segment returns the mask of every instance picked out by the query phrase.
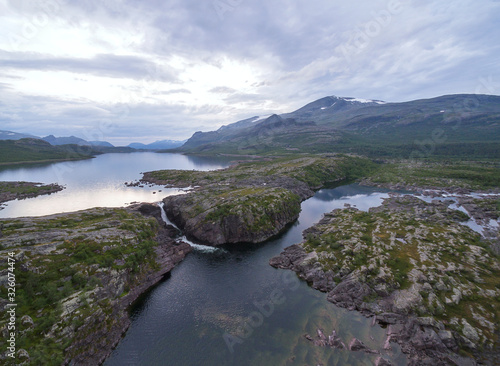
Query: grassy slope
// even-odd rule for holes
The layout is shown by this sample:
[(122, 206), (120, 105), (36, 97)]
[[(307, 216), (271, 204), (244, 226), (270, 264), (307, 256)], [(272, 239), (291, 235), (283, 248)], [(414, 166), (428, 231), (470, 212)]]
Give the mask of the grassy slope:
[(0, 140), (0, 164), (7, 164), (27, 162), (69, 160), (89, 158), (93, 155), (92, 149), (75, 145), (53, 146), (46, 142), (36, 139), (22, 139), (18, 140)]
[(365, 179), (365, 183), (375, 184), (380, 186), (395, 184), (405, 187), (418, 187), (423, 188), (427, 187), (480, 189), (492, 190), (500, 188), (500, 163), (493, 161), (465, 161), (457, 162), (443, 161), (419, 162), (404, 160), (402, 161), (392, 161), (380, 166), (380, 169), (374, 172)]
[(263, 177), (275, 175), (295, 178), (306, 183), (312, 187), (318, 187), (325, 183), (336, 181), (340, 178), (349, 180), (361, 177), (374, 169), (376, 165), (366, 158), (353, 156), (329, 154), (324, 155), (290, 154), (290, 155), (258, 160), (250, 162), (243, 162), (233, 167), (225, 169), (207, 172), (199, 171), (173, 170), (163, 170), (145, 173), (146, 180), (153, 179), (160, 184), (167, 184), (180, 187), (193, 186), (204, 186), (216, 183), (226, 183), (236, 180), (241, 181), (255, 177)]

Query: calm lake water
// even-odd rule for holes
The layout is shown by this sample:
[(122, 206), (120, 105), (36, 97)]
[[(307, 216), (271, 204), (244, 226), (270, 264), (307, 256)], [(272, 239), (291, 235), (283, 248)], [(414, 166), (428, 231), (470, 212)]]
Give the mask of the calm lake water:
[[(361, 352), (342, 351), (316, 347), (304, 338), (305, 332), (315, 337), (317, 328), (322, 328), (327, 336), (335, 329), (346, 344), (355, 336), (371, 348), (382, 350), (386, 331), (359, 314), (341, 309), (326, 301), (326, 295), (310, 288), (291, 271), (273, 269), (269, 264), (269, 259), (278, 254), (286, 247), (302, 240), (302, 231), (319, 220), (323, 214), (348, 203), (364, 210), (378, 205), (387, 194), (370, 188), (349, 185), (320, 191), (315, 196), (303, 203), (299, 219), (280, 236), (259, 245), (235, 245), (214, 250), (198, 247), (158, 285), (142, 297), (131, 309), (132, 325), (105, 365), (109, 366), (138, 365), (208, 366), (235, 365), (372, 365), (375, 357)], [(12, 202), (0, 213), (0, 217), (39, 215), (102, 206), (120, 206), (133, 201), (158, 201), (164, 196), (179, 192), (158, 187), (128, 188), (122, 183), (140, 178), (140, 172), (157, 169), (216, 169), (227, 166), (229, 162), (194, 158), (173, 154), (135, 153), (102, 155), (93, 160), (0, 170), (0, 180), (23, 180), (47, 183), (56, 182), (67, 186), (66, 190), (48, 196)], [(392, 353), (381, 352), (396, 365), (405, 365), (405, 358), (394, 344)]]
[(125, 154), (108, 154), (100, 155), (93, 159), (47, 164), (34, 164), (9, 167), (0, 167), (0, 181), (28, 181), (44, 183), (57, 183), (66, 187), (64, 190), (50, 195), (41, 196), (31, 199), (7, 202), (7, 207), (0, 211), (0, 218), (27, 216), (39, 216), (62, 212), (68, 212), (96, 207), (121, 207), (132, 202), (155, 202), (166, 196), (179, 193), (179, 189), (166, 189), (162, 187), (127, 187), (124, 183), (140, 179), (143, 172), (162, 169), (213, 170), (229, 166), (229, 159), (210, 159), (198, 157), (192, 157), (179, 154), (161, 154), (150, 152)]

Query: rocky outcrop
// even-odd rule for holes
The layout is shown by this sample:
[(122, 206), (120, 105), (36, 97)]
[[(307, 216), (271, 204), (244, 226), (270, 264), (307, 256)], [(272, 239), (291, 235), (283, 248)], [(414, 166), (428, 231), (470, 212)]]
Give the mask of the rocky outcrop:
[(335, 286), (333, 275), (331, 272), (324, 272), (318, 262), (317, 263), (318, 258), (316, 254), (309, 254), (299, 245), (293, 245), (284, 249), (284, 252), (279, 256), (275, 257), (270, 260), (270, 264), (275, 268), (290, 269), (297, 272), (298, 276), (309, 283), (312, 287), (323, 292), (328, 292), (333, 290)]
[(494, 326), (498, 307), (496, 297), (500, 295), (497, 275), (500, 271), (498, 259), (485, 249), (488, 245), (480, 236), (461, 223), (463, 218), (460, 212), (450, 210), (447, 202), (435, 201), (428, 203), (411, 196), (399, 196), (395, 195), (367, 213), (351, 208), (337, 210), (325, 215), (319, 223), (304, 231), (304, 242), (287, 248), (278, 256), (269, 261), (273, 267), (291, 269), (315, 288), (327, 293), (327, 299), (338, 306), (358, 311), (387, 327), (387, 338), (382, 349), (391, 349), (391, 342), (399, 343), (403, 352), (407, 354), (411, 365), (475, 364), (474, 360), (457, 355), (458, 350), (464, 350), (478, 359), (490, 360), (496, 357), (498, 324)]
[(321, 329), (317, 329), (317, 338), (313, 339), (308, 333), (303, 336), (317, 346), (324, 347), (329, 346), (327, 347), (338, 349), (348, 349), (344, 342), (340, 338), (337, 334), (335, 330), (333, 330), (331, 335), (327, 337), (325, 335)]
[(168, 218), (184, 232), (188, 238), (204, 244), (215, 245), (244, 242), (257, 243), (266, 240), (282, 231), (286, 225), (296, 220), (299, 216), (301, 200), (300, 196), (286, 189), (269, 187), (242, 186), (236, 189), (219, 191), (209, 190), (186, 195), (172, 196), (163, 199), (165, 212)]
[[(160, 208), (153, 204), (140, 204), (124, 209), (94, 209), (39, 218), (25, 218), (0, 220), (4, 226), (4, 236), (0, 241), (5, 251), (14, 252), (19, 271), (15, 271), (21, 289), (32, 288), (37, 300), (33, 301), (25, 290), (18, 293), (18, 304), (28, 311), (21, 320), (20, 330), (30, 342), (29, 357), (36, 364), (46, 364), (46, 355), (53, 354), (54, 363), (77, 365), (97, 365), (103, 362), (120, 340), (130, 323), (127, 309), (141, 294), (157, 283), (191, 251), (189, 244), (177, 241), (178, 231), (172, 227), (167, 227), (161, 218)], [(4, 281), (7, 274), (4, 263), (0, 263), (0, 282)], [(44, 233), (42, 243), (34, 239), (37, 233)], [(45, 347), (51, 347), (50, 353), (43, 351)], [(2, 318), (0, 330), (4, 322)]]
[(226, 169), (210, 172), (182, 171), (178, 170), (146, 172), (140, 182), (160, 184), (170, 187), (187, 187), (192, 188), (187, 194), (167, 197), (163, 202), (168, 219), (178, 226), (189, 238), (208, 245), (245, 242), (256, 243), (264, 241), (279, 233), (289, 224), (297, 219), (300, 211), (300, 203), (313, 195), (315, 191), (327, 183), (339, 182), (351, 177), (354, 165), (359, 163), (370, 167), (372, 162), (356, 157), (326, 155), (271, 159), (250, 163), (242, 163)]

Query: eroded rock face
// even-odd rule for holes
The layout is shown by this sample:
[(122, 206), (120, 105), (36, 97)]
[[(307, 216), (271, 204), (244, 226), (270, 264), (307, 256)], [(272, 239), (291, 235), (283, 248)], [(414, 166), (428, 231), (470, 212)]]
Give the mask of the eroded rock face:
[[(192, 250), (188, 243), (177, 242), (178, 231), (167, 227), (161, 218), (160, 207), (152, 204), (141, 204), (125, 209), (107, 209), (99, 208), (70, 213), (33, 218), (3, 219), (4, 235), (0, 240), (0, 244), (4, 247), (0, 271), (0, 282), (7, 276), (7, 252), (14, 253), (18, 270), (17, 281), (23, 289), (27, 289), (19, 300), (28, 311), (21, 319), (19, 331), (41, 350), (47, 344), (51, 347), (51, 351), (31, 355), (30, 361), (37, 364), (46, 364), (47, 360), (39, 358), (52, 354), (52, 361), (75, 365), (97, 365), (103, 362), (120, 340), (130, 323), (127, 308), (138, 296), (160, 280)], [(0, 330), (5, 321), (3, 317), (0, 321)], [(0, 306), (6, 306), (2, 300)]]
[(185, 195), (171, 196), (164, 199), (164, 207), (167, 217), (180, 228), (190, 238), (209, 245), (218, 245), (229, 243), (249, 242), (256, 243), (264, 241), (282, 231), (286, 225), (298, 218), (300, 211), (300, 204), (302, 200), (300, 196), (284, 188), (260, 187), (243, 187), (239, 189), (217, 191), (217, 194), (212, 190), (195, 192)]
[(347, 277), (335, 287), (332, 291), (328, 293), (327, 300), (341, 307), (347, 308), (353, 310), (360, 307), (363, 302), (364, 302), (364, 298), (372, 294), (372, 291), (367, 284), (360, 282), (359, 278), (355, 275)]

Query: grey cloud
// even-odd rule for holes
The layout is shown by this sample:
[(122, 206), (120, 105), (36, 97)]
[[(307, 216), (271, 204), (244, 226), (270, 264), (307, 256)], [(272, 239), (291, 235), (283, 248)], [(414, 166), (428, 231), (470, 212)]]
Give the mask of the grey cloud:
[(91, 59), (75, 58), (57, 58), (44, 55), (21, 53), (13, 53), (4, 51), (0, 53), (0, 67), (4, 68), (53, 71), (67, 71), (77, 73), (117, 78), (150, 79), (173, 82), (177, 79), (174, 70), (160, 66), (144, 58), (133, 56), (127, 56), (107, 54), (100, 54)]
[(12, 89), (12, 88), (11, 84), (5, 83), (0, 82), (0, 89)]

